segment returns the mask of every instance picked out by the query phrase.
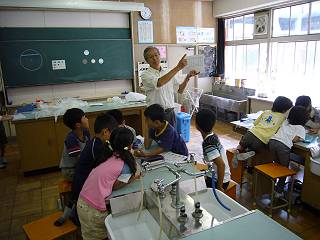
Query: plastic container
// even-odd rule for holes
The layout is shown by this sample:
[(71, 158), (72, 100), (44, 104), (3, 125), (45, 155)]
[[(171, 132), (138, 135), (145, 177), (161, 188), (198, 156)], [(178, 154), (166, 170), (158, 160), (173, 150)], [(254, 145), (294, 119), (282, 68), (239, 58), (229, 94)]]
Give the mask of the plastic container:
[(180, 112), (176, 114), (177, 122), (177, 130), (178, 132), (181, 136), (185, 142), (189, 142), (190, 140), (190, 132), (191, 116), (190, 114), (182, 112)]
[(310, 171), (314, 174), (318, 176), (320, 176), (320, 158), (315, 159), (311, 158), (310, 159)]
[(182, 105), (178, 103), (174, 103), (174, 111), (176, 114), (180, 112), (181, 112), (181, 107)]

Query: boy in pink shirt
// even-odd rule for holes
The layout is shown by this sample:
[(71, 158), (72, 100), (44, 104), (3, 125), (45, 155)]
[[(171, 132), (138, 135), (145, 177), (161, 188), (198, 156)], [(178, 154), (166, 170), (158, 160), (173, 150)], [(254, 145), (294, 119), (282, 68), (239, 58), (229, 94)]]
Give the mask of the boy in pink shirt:
[(136, 167), (136, 163), (134, 158), (130, 151), (134, 137), (131, 131), (126, 128), (116, 128), (111, 134), (110, 141), (113, 152), (107, 157), (106, 161), (102, 163), (92, 170), (83, 187), (78, 200), (77, 207), (78, 214), (81, 225), (82, 236), (84, 240), (95, 239), (95, 240), (104, 239), (108, 236), (104, 225), (104, 221), (108, 213), (105, 200), (110, 196), (113, 190), (121, 188), (135, 179)]

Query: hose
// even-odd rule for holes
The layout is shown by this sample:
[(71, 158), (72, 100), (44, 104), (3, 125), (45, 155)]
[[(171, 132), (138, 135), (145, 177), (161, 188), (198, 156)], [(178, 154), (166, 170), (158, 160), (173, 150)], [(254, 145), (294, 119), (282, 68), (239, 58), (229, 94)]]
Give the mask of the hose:
[(216, 181), (215, 173), (216, 172), (212, 171), (212, 185), (213, 193), (216, 199), (221, 206), (226, 209), (226, 210), (231, 211), (231, 209), (222, 203), (218, 196), (215, 188), (217, 180)]

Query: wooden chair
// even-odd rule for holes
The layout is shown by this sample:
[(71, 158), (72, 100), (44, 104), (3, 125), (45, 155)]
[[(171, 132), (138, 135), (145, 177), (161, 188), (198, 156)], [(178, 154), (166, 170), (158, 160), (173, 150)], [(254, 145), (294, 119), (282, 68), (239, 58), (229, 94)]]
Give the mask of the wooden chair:
[(257, 203), (258, 196), (257, 198), (258, 187), (260, 187), (258, 181), (258, 177), (261, 175), (268, 179), (270, 182), (271, 180), (270, 206), (268, 206), (269, 210), (269, 216), (272, 217), (272, 211), (279, 208), (288, 207), (287, 211), (290, 213), (291, 207), (291, 200), (293, 188), (293, 184), (291, 184), (288, 196), (288, 200), (282, 199), (284, 203), (285, 204), (279, 204), (276, 206), (274, 206), (275, 182), (276, 183), (277, 178), (281, 178), (291, 176), (292, 178), (292, 182), (294, 182), (294, 177), (296, 173), (296, 172), (291, 169), (288, 168), (276, 163), (267, 163), (269, 164), (264, 164), (256, 166), (255, 165), (254, 172), (254, 207), (258, 202)]
[(77, 226), (73, 224), (70, 220), (68, 220), (61, 226), (57, 227), (54, 225), (54, 221), (60, 217), (63, 213), (60, 211), (32, 222), (24, 225), (22, 226), (28, 240), (51, 240), (60, 238), (69, 234), (73, 234), (74, 239), (77, 228)]

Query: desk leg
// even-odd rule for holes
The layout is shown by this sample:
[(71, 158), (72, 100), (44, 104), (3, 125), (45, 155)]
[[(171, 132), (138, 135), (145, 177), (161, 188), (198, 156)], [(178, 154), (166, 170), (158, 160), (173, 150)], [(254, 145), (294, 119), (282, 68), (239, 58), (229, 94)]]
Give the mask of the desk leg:
[(292, 196), (294, 184), (295, 178), (295, 176), (292, 176), (291, 178), (292, 180), (290, 188), (288, 203), (288, 211), (286, 212), (290, 213), (291, 211), (291, 206)]
[(257, 188), (258, 174), (257, 170), (254, 170), (254, 181), (253, 183), (254, 187), (253, 185), (254, 192), (253, 196), (254, 196), (253, 206), (254, 208), (256, 207), (257, 195), (256, 197), (257, 192)]
[(274, 196), (275, 182), (275, 180), (273, 179), (271, 179), (272, 184), (271, 189), (271, 198), (270, 207), (270, 211), (269, 216), (272, 217), (273, 208)]

